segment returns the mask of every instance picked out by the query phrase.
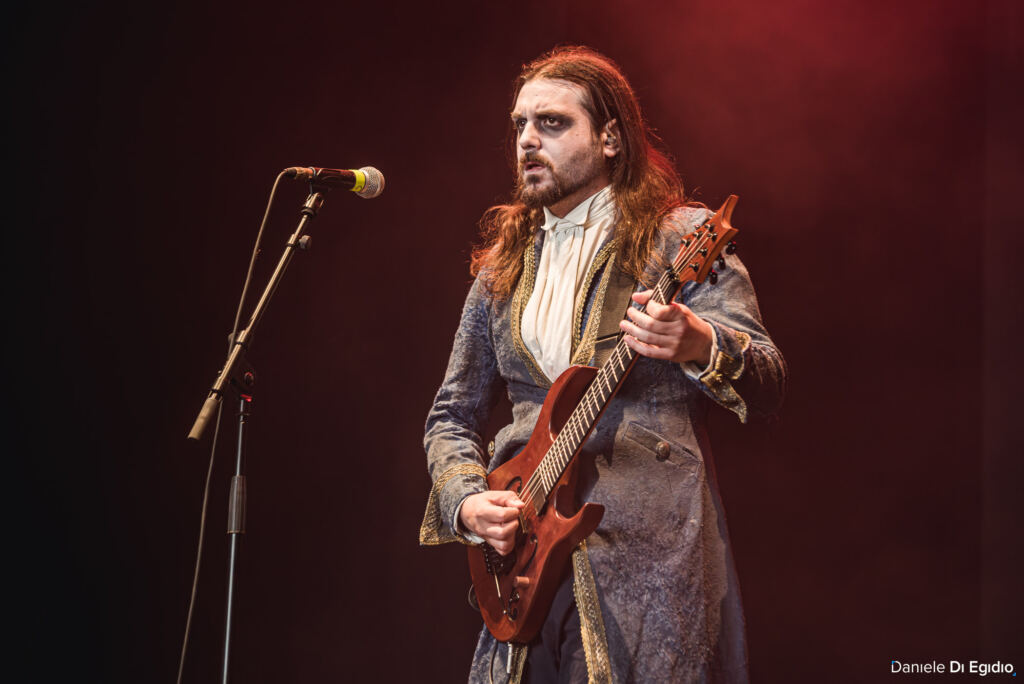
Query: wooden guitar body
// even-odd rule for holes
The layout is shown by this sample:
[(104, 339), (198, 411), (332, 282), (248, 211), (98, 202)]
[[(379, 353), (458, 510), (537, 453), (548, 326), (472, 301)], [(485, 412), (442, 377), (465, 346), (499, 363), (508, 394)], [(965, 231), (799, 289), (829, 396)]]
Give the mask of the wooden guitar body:
[[(529, 503), (522, 510), (514, 550), (507, 556), (501, 556), (488, 546), (468, 548), (470, 571), (480, 609), (487, 627), (498, 640), (522, 643), (530, 641), (540, 629), (569, 562), (573, 549), (596, 529), (604, 513), (603, 505), (588, 503), (577, 510), (576, 489), (579, 459), (574, 459), (555, 485), (551, 502), (536, 512)], [(523, 450), (488, 476), (489, 489), (514, 491), (525, 501), (522, 491), (593, 379), (597, 369), (585, 366), (573, 366), (560, 375), (549, 391), (530, 439)]]

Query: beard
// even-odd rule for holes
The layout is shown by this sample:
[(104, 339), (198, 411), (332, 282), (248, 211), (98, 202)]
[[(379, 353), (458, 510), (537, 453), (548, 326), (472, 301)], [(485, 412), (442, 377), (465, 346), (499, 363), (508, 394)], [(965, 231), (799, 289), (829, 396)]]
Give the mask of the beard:
[[(603, 169), (603, 157), (581, 153), (569, 159), (564, 173), (550, 163), (537, 157), (536, 153), (531, 151), (526, 153), (519, 163), (519, 169), (515, 191), (515, 197), (529, 208), (536, 209), (553, 205), (589, 184)], [(524, 171), (525, 164), (533, 162), (543, 165), (548, 171), (549, 178), (526, 178)]]

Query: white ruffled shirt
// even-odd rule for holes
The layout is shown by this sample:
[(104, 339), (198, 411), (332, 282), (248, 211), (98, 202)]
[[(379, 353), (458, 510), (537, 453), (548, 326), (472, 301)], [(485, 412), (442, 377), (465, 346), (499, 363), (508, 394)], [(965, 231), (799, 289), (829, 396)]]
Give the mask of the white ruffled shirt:
[(545, 221), (541, 229), (546, 232), (536, 273), (534, 288), (523, 312), (521, 324), (521, 333), (524, 344), (549, 379), (553, 380), (569, 367), (574, 312), (579, 299), (587, 294), (581, 291), (584, 278), (591, 266), (600, 247), (613, 232), (617, 216), (617, 206), (609, 185), (583, 201), (562, 218), (555, 216), (548, 208), (544, 207)]

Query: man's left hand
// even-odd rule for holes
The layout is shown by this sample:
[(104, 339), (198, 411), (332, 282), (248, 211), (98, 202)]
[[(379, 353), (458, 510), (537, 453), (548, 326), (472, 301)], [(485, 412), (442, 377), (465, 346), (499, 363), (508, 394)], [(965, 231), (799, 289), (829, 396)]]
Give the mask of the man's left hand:
[(711, 326), (686, 306), (676, 302), (661, 304), (651, 300), (652, 290), (632, 294), (633, 301), (646, 306), (646, 314), (631, 306), (627, 310), (628, 319), (620, 322), (620, 328), (625, 334), (624, 340), (629, 347), (643, 356), (683, 363), (693, 361), (704, 367), (709, 363), (714, 332)]

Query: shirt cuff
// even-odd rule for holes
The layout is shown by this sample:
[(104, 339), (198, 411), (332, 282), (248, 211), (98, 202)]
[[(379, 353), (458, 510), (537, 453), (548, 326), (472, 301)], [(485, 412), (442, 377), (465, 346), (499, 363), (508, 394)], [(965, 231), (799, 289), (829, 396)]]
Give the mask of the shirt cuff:
[(682, 363), (681, 366), (686, 376), (698, 383), (701, 375), (706, 371), (711, 368), (718, 352), (718, 348), (717, 335), (714, 331), (714, 327), (712, 326), (713, 330), (711, 347), (709, 357), (709, 361), (707, 365), (703, 366), (694, 361)]
[(462, 507), (468, 495), (461, 500), (455, 509), (452, 529), (466, 540), (474, 544), (482, 544), (485, 540), (478, 535), (470, 531), (462, 524), (460, 515)]

